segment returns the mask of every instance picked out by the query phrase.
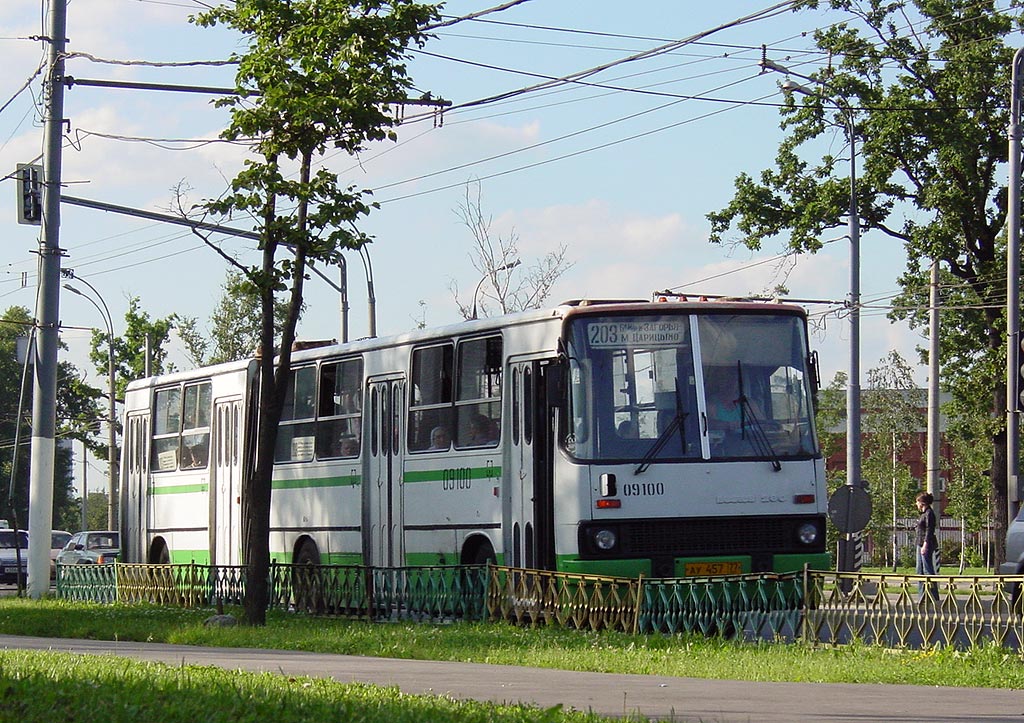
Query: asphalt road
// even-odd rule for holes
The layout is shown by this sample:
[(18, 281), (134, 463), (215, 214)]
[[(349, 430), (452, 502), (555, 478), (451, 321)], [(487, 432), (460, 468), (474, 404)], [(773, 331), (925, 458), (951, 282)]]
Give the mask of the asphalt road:
[(788, 722), (910, 723), (968, 721), (1024, 723), (1024, 694), (1018, 690), (839, 684), (765, 683), (651, 676), (584, 673), (495, 665), (372, 658), (287, 651), (210, 648), (165, 644), (61, 639), (0, 635), (0, 649), (34, 649), (89, 654), (109, 654), (176, 665), (189, 664), (300, 676), (325, 677), (344, 682), (358, 682), (397, 687), (404, 692), (508, 703), (527, 703), (547, 708), (561, 703), (566, 709), (589, 710), (612, 717), (636, 712), (652, 719), (697, 723)]

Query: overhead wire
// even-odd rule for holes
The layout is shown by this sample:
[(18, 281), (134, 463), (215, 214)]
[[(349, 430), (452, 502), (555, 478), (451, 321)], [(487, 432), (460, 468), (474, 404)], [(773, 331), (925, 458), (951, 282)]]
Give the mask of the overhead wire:
[[(494, 174), (487, 177), (494, 177), (494, 175), (506, 175), (509, 173), (515, 172), (518, 170), (523, 170), (527, 168), (532, 168), (545, 163), (552, 162), (555, 160), (559, 160), (579, 155), (582, 153), (588, 152), (602, 148), (608, 147), (610, 145), (614, 145), (615, 143), (611, 144), (602, 144), (594, 146), (588, 149), (571, 153), (561, 155), (556, 159), (551, 159), (547, 161), (540, 163), (528, 164), (517, 168), (504, 171), (499, 174)], [(663, 126), (661, 130), (681, 125), (685, 122), (693, 122), (693, 120), (697, 120), (701, 117), (697, 117), (699, 118), (689, 119), (689, 120), (667, 126)], [(625, 142), (628, 140), (650, 134), (648, 133), (647, 133), (633, 135), (626, 139), (622, 139), (616, 143), (621, 142)], [(384, 202), (390, 202), (402, 199), (403, 198), (407, 198), (410, 196), (404, 196), (396, 198), (390, 199)], [(784, 7), (789, 5), (791, 3), (782, 3), (778, 4), (772, 8)], [(577, 133), (567, 134), (563, 137), (569, 138), (580, 134), (578, 132)], [(738, 103), (745, 104), (749, 104), (757, 101), (741, 101)], [(176, 142), (184, 139), (175, 139), (172, 141), (169, 139), (164, 139), (170, 142)], [(614, 88), (610, 92), (617, 92), (622, 89)], [(629, 59), (626, 59), (619, 62), (629, 62)], [(442, 171), (430, 175), (434, 175), (444, 172)], [(391, 184), (387, 187), (393, 186), (398, 184)], [(121, 140), (127, 138), (127, 137), (118, 139)], [(504, 157), (505, 154), (501, 154), (503, 155), (498, 157)], [(665, 108), (666, 107), (671, 104), (666, 104)], [(455, 184), (460, 186), (464, 184)], [(647, 52), (654, 52), (652, 51), (644, 51)], [(410, 194), (413, 195), (420, 195), (418, 194)], [(712, 116), (713, 114), (707, 114)], [(639, 115), (641, 114), (633, 114), (635, 115)], [(440, 190), (439, 188), (434, 190)], [(434, 192), (432, 190), (428, 192)], [(603, 125), (608, 125), (606, 124), (600, 124)], [(453, 186), (448, 186), (449, 188)]]

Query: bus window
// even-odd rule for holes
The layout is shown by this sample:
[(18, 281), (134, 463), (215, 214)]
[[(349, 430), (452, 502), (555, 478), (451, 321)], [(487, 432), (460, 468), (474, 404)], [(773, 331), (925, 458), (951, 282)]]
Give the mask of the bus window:
[(180, 401), (181, 393), (180, 386), (156, 391), (154, 402), (152, 455), (154, 472), (177, 470), (181, 412)]
[[(413, 451), (422, 451), (430, 449), (448, 449), (452, 433), (452, 403), (453, 347), (451, 343), (415, 349), (412, 355), (412, 382), (410, 386), (410, 394), (408, 432), (408, 448)], [(444, 443), (432, 442), (432, 437), (436, 440), (444, 439)]]
[(578, 458), (623, 461), (645, 460), (654, 449), (657, 460), (700, 459), (702, 452), (689, 315), (637, 316), (591, 317), (574, 322), (570, 339), (570, 399), (573, 433), (565, 442), (567, 450)]
[(208, 462), (210, 441), (211, 397), (211, 386), (210, 382), (185, 386), (183, 396), (182, 425), (179, 453), (180, 467), (184, 469), (206, 468)]
[(326, 363), (320, 366), (317, 430), (317, 458), (357, 457), (360, 452), (362, 369), (362, 359), (353, 359), (340, 362)]
[(713, 457), (745, 458), (800, 456), (812, 454), (816, 447), (811, 420), (809, 378), (805, 371), (806, 347), (802, 323), (798, 317), (771, 315), (723, 315), (702, 316), (699, 321), (709, 440)]
[(293, 369), (292, 382), (287, 389), (278, 432), (275, 453), (275, 462), (308, 461), (313, 458), (314, 446), (314, 406), (316, 382), (316, 368), (311, 366)]
[(456, 448), (497, 446), (500, 435), (501, 417), (502, 355), (502, 340), (499, 336), (460, 342), (458, 349), (458, 380), (455, 405), (457, 431), (455, 440)]

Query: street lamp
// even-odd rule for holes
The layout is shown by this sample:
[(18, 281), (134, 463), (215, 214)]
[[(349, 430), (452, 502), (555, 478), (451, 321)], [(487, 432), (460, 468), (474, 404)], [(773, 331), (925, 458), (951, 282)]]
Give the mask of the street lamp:
[(474, 292), (471, 320), (475, 320), (478, 318), (477, 309), (477, 300), (479, 292), (483, 283), (488, 277), (492, 276), (498, 272), (510, 270), (520, 265), (521, 261), (518, 259), (514, 261), (493, 269), (484, 274), (476, 286)]
[(87, 286), (101, 303), (98, 303), (90, 296), (68, 283), (63, 284), (63, 288), (89, 301), (100, 313), (106, 325), (108, 346), (108, 454), (109, 473), (108, 492), (108, 510), (107, 521), (108, 529), (115, 530), (115, 511), (114, 498), (117, 487), (116, 420), (115, 403), (115, 369), (113, 343), (114, 336), (111, 316), (106, 303), (101, 294), (87, 280), (69, 274), (70, 278), (74, 278)]
[[(860, 223), (857, 200), (855, 127), (853, 110), (842, 96), (833, 95), (832, 101), (845, 116), (846, 128), (850, 149), (850, 181), (848, 219), (848, 232), (850, 243), (849, 317), (850, 323), (850, 344), (849, 375), (847, 391), (847, 484), (861, 487), (861, 429), (860, 372)], [(821, 80), (797, 73), (766, 58), (761, 61), (762, 69), (799, 77), (833, 94), (834, 90)], [(794, 92), (814, 96), (815, 92), (787, 78), (780, 86), (785, 92)]]

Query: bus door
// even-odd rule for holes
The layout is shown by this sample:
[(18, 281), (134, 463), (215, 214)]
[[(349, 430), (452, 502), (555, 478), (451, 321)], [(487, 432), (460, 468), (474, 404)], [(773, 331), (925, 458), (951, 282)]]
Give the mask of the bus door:
[(402, 451), (404, 410), (404, 378), (371, 379), (368, 384), (366, 405), (369, 428), (368, 471), (363, 487), (363, 541), (364, 561), (366, 565), (387, 567), (403, 565), (405, 559), (402, 469), (403, 465)]
[(510, 362), (511, 396), (510, 452), (509, 469), (506, 477), (504, 541), (506, 551), (505, 565), (535, 569), (554, 569), (553, 480), (553, 417), (546, 403), (546, 364), (538, 360)]
[(211, 461), (211, 565), (240, 565), (241, 493), (243, 414), (243, 403), (240, 397), (215, 400), (212, 439)]
[(121, 537), (124, 560), (128, 562), (147, 563), (147, 547), (149, 508), (149, 442), (150, 413), (129, 413), (126, 420), (124, 433), (121, 490)]

